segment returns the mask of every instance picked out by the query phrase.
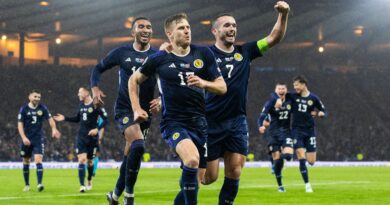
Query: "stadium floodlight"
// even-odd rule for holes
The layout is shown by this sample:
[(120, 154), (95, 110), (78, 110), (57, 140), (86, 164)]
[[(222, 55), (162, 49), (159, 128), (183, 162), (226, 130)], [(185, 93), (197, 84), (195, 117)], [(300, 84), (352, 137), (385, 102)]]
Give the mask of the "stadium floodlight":
[(60, 45), (62, 41), (60, 37), (59, 37), (55, 39), (55, 43), (59, 45), (59, 43)]
[(49, 4), (49, 2), (47, 1), (41, 1), (40, 4), (40, 6), (48, 6)]
[(2, 35), (1, 38), (1, 40), (5, 41), (7, 39), (7, 35)]
[(323, 46), (319, 46), (318, 48), (318, 52), (321, 53), (325, 52), (324, 51), (324, 47)]

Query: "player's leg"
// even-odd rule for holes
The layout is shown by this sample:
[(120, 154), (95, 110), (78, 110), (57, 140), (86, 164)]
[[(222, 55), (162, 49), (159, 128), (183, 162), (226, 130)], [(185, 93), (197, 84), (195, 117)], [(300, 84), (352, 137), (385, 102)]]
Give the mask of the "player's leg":
[(306, 152), (306, 156), (307, 160), (308, 163), (313, 166), (315, 164), (316, 160), (316, 152)]
[(134, 188), (137, 178), (138, 174), (141, 164), (141, 160), (145, 150), (144, 138), (139, 124), (137, 123), (126, 128), (125, 133), (124, 131), (125, 137), (127, 142), (131, 144), (130, 149), (127, 156), (126, 168), (125, 187), (125, 193), (124, 204), (134, 204)]
[(208, 161), (207, 163), (207, 167), (204, 176), (202, 176), (201, 181), (202, 184), (207, 185), (208, 185), (214, 182), (218, 179), (219, 171), (219, 159), (215, 159), (211, 161)]
[(34, 160), (34, 161), (36, 165), (37, 183), (38, 183), (37, 188), (38, 191), (40, 192), (44, 190), (44, 187), (42, 183), (43, 177), (43, 171), (44, 173), (42, 162), (43, 162), (44, 146), (43, 142), (40, 143), (36, 144), (35, 144), (33, 148)]
[(310, 134), (311, 134), (310, 137), (307, 138), (306, 145), (306, 153), (307, 161), (312, 167), (316, 161), (316, 137), (313, 129)]
[(191, 139), (187, 138), (188, 139), (182, 139), (176, 146), (176, 152), (179, 156), (183, 163), (183, 169), (181, 179), (182, 191), (184, 195), (186, 205), (190, 205), (197, 204), (198, 184), (198, 178), (197, 174), (199, 165), (199, 161), (200, 159), (198, 149), (194, 143)]
[(87, 153), (84, 151), (77, 150), (79, 151), (77, 156), (78, 158), (78, 164), (79, 162), (78, 168), (78, 172), (80, 187), (80, 192), (82, 192), (82, 193), (86, 191), (85, 182), (85, 164), (87, 160)]
[(284, 141), (284, 142), (282, 146), (283, 147), (282, 150), (281, 158), (287, 160), (287, 161), (291, 161), (292, 160), (294, 151), (293, 146), (294, 146), (293, 143), (293, 139), (289, 136), (287, 136)]
[(32, 154), (32, 147), (30, 146), (26, 146), (22, 144), (21, 147), (20, 156), (22, 157), (23, 161), (23, 176), (25, 184), (25, 186), (23, 190), (24, 191), (26, 192), (29, 191), (29, 173), (30, 161)]
[(108, 192), (106, 195), (108, 202), (109, 200), (109, 205), (117, 205), (118, 203), (119, 198), (122, 194), (125, 188), (125, 183), (126, 169), (127, 155), (129, 151), (130, 147), (130, 145), (127, 141), (124, 150), (124, 156), (119, 170), (120, 172), (119, 176), (117, 180), (116, 185), (113, 192)]
[(93, 172), (92, 176), (94, 177), (96, 174), (98, 166), (100, 153), (100, 146), (101, 145), (97, 144), (97, 149), (96, 154), (93, 160)]
[(223, 142), (224, 157), (225, 171), (225, 175), (224, 182), (219, 195), (219, 204), (222, 205), (229, 204), (233, 204), (234, 201), (238, 193), (239, 187), (239, 183), (241, 172), (246, 160), (246, 156), (248, 153), (248, 128), (247, 121), (245, 116), (238, 116), (237, 118), (225, 122), (223, 127), (230, 132), (226, 133), (226, 137)]
[(241, 172), (246, 160), (246, 156), (239, 153), (234, 153), (226, 151), (224, 156), (225, 174), (224, 182), (221, 189), (219, 196), (219, 205), (232, 204), (233, 204), (234, 201), (238, 193), (239, 187), (239, 183)]
[(88, 175), (87, 178), (87, 184), (86, 189), (88, 190), (92, 190), (92, 186), (93, 168), (94, 168), (93, 161), (94, 163), (93, 159), (95, 158), (97, 150), (96, 143), (97, 142), (92, 142), (88, 148), (87, 157), (87, 171)]
[(282, 171), (284, 164), (284, 159), (281, 158), (280, 147), (279, 145), (271, 145), (272, 149), (272, 153), (271, 154), (274, 161), (274, 164), (275, 176), (278, 186), (278, 191), (281, 192), (285, 192), (282, 181)]

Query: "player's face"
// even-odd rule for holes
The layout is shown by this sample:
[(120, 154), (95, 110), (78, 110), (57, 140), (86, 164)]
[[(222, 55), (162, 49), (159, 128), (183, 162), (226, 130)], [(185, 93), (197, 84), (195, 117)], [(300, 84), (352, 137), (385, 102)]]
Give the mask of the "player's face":
[(41, 98), (41, 94), (37, 93), (31, 93), (29, 96), (29, 101), (35, 106), (39, 104)]
[(237, 32), (237, 26), (236, 22), (234, 18), (230, 16), (223, 16), (217, 19), (217, 26), (213, 31), (214, 36), (224, 43), (226, 45), (230, 45), (234, 44)]
[(306, 87), (307, 86), (303, 83), (298, 82), (300, 81), (296, 81), (293, 83), (295, 91), (299, 94), (301, 94), (303, 92)]
[(88, 90), (87, 92), (84, 88), (80, 88), (78, 91), (78, 96), (80, 101), (84, 101), (87, 97), (89, 95)]
[(152, 26), (150, 21), (146, 20), (138, 20), (134, 25), (135, 28), (133, 28), (132, 33), (133, 37), (134, 37), (136, 42), (142, 44), (147, 44), (149, 43), (152, 36)]
[(183, 19), (177, 23), (173, 23), (172, 28), (170, 32), (168, 32), (168, 36), (172, 44), (173, 43), (177, 45), (177, 46), (185, 48), (189, 46), (191, 42), (191, 29), (189, 24), (187, 20), (185, 19)]
[(278, 95), (280, 97), (285, 96), (287, 92), (287, 88), (286, 85), (277, 85), (275, 89), (275, 91)]

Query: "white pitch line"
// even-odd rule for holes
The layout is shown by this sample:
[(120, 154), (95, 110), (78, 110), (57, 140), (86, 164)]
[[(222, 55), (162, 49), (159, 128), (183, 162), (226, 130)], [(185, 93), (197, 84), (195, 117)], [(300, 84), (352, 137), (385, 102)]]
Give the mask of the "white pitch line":
[[(78, 196), (76, 197), (93, 196), (103, 196), (107, 193), (79, 193), (77, 194), (63, 194), (59, 195), (43, 196), (25, 196), (19, 197), (21, 196), (13, 197), (0, 197), (0, 201), (3, 200), (8, 200), (25, 199), (23, 198), (30, 199), (36, 199), (60, 197), (73, 197)], [(337, 182), (331, 182), (313, 183), (313, 186), (339, 185), (356, 184), (368, 184), (373, 182), (367, 181), (339, 181)], [(179, 189), (170, 190), (166, 190), (160, 191), (162, 190), (156, 191), (158, 190), (152, 191), (141, 191), (136, 193), (139, 194), (144, 194), (157, 193), (178, 192)], [(251, 186), (240, 186), (240, 190), (241, 189), (266, 188), (275, 187), (277, 186), (275, 185), (255, 185)], [(285, 187), (300, 186), (304, 186), (303, 182), (298, 184), (285, 184)], [(202, 186), (201, 190), (219, 190), (220, 188), (221, 187), (214, 188), (210, 188), (203, 186)]]

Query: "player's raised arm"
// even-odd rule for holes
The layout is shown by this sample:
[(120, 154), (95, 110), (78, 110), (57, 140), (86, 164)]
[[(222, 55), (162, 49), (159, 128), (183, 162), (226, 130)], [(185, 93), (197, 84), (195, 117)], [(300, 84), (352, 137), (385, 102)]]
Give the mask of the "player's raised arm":
[[(288, 15), (290, 8), (288, 4), (286, 2), (282, 1), (278, 1), (275, 5), (274, 7), (275, 9), (278, 13), (278, 17), (276, 22), (271, 32), (266, 38), (267, 44), (268, 42), (268, 47), (272, 47), (283, 39), (286, 32), (287, 27)], [(257, 43), (259, 44), (261, 40)]]
[(139, 100), (139, 85), (148, 78), (148, 77), (140, 72), (140, 70), (137, 70), (130, 78), (128, 82), (129, 91), (129, 95), (131, 103), (132, 108), (134, 113), (134, 121), (139, 122), (141, 122), (147, 120), (148, 116), (147, 112), (141, 108)]

